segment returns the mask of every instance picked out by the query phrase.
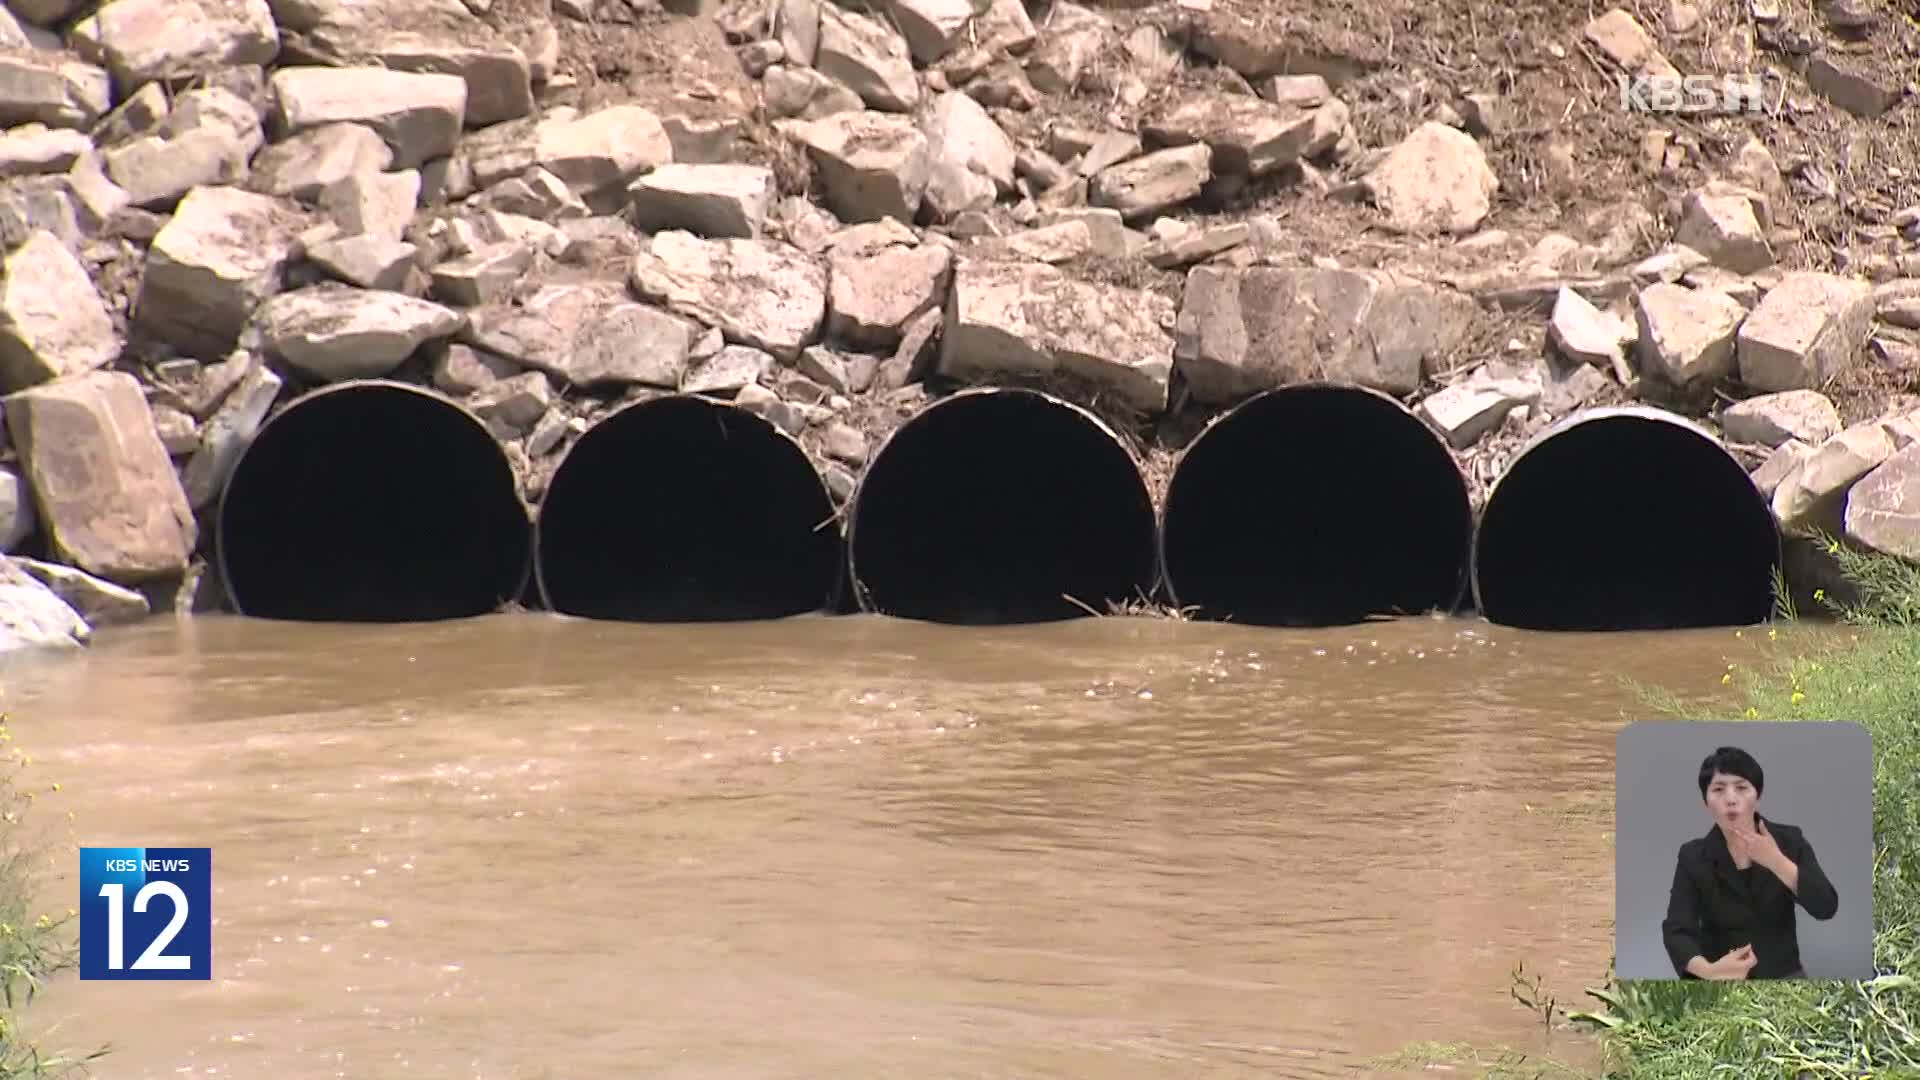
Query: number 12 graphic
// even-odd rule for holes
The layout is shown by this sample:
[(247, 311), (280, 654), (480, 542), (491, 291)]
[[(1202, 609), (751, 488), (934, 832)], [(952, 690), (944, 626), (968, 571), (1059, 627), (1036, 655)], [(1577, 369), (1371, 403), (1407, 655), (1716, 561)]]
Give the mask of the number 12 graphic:
[[(173, 904), (173, 915), (159, 935), (153, 938), (133, 964), (134, 970), (190, 970), (192, 963), (192, 956), (163, 952), (185, 925), (190, 914), (190, 904), (185, 893), (174, 882), (151, 881), (142, 887), (133, 900), (133, 911), (145, 914), (150, 900), (156, 895), (167, 898)], [(107, 966), (111, 971), (124, 969), (125, 918), (123, 908), (124, 885), (116, 882), (101, 885), (99, 894), (107, 899)]]
[(80, 977), (84, 980), (207, 980), (211, 978), (211, 854), (208, 848), (81, 848)]

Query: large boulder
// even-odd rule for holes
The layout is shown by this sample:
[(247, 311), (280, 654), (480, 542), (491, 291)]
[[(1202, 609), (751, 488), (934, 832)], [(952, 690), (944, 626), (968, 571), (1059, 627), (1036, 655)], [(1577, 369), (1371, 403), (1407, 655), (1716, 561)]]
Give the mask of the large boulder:
[(636, 105), (616, 105), (574, 118), (542, 121), (535, 130), (532, 161), (565, 182), (576, 194), (587, 195), (630, 182), (637, 176), (674, 159), (672, 141), (656, 113)]
[(925, 195), (931, 171), (930, 152), (925, 134), (908, 119), (867, 110), (838, 113), (810, 122), (787, 122), (783, 130), (803, 144), (819, 172), (827, 206), (840, 220), (857, 223), (892, 217), (905, 223), (915, 219)]
[(776, 190), (772, 170), (759, 166), (732, 164), (665, 164), (638, 179), (628, 188), (636, 227), (646, 231), (681, 229), (712, 238), (759, 239)]
[(328, 187), (321, 195), (320, 204), (339, 228), (342, 236), (372, 235), (388, 241), (399, 241), (414, 217), (422, 186), (422, 178), (415, 169), (396, 172), (364, 172), (352, 174)]
[(1031, 263), (1003, 263), (966, 259), (956, 262), (937, 362), (940, 373), (957, 378), (989, 378), (1008, 374), (1041, 375), (1059, 372), (1076, 376), (1112, 392), (1120, 400), (1145, 413), (1159, 413), (1167, 407), (1172, 368), (1174, 303), (1157, 293), (1077, 280), (1051, 266)]
[(108, 313), (84, 266), (51, 232), (36, 231), (0, 265), (0, 392), (8, 392), (108, 365), (120, 352), (120, 343)]
[(1142, 132), (1147, 138), (1161, 145), (1205, 144), (1212, 149), (1211, 166), (1215, 175), (1264, 176), (1296, 162), (1309, 151), (1317, 131), (1314, 111), (1281, 105), (1255, 97), (1223, 93), (1191, 93), (1173, 99), (1142, 121)]
[(338, 123), (312, 128), (263, 149), (253, 160), (248, 186), (263, 194), (293, 197), (310, 202), (317, 201), (327, 189), (350, 177), (383, 172), (392, 165), (393, 152), (384, 139), (369, 128), (358, 124)]
[(871, 108), (896, 112), (910, 112), (920, 102), (920, 87), (906, 41), (877, 19), (855, 13), (830, 4), (821, 5), (820, 35), (814, 66), (821, 73), (851, 88)]
[(250, 151), (241, 134), (218, 125), (189, 131), (171, 138), (145, 136), (105, 151), (106, 175), (124, 191), (133, 206), (161, 211), (175, 206), (180, 198), (196, 187), (227, 185), (245, 179)]
[(1728, 406), (1721, 415), (1722, 430), (1730, 442), (1778, 447), (1795, 440), (1815, 447), (1842, 430), (1841, 417), (1831, 400), (1817, 391), (1804, 389), (1761, 395)]
[(1046, 8), (1045, 36), (1025, 58), (1025, 74), (1036, 90), (1049, 95), (1069, 95), (1096, 74), (1095, 66), (1102, 54), (1115, 51), (1119, 37), (1111, 19), (1089, 8), (1063, 0), (1057, 0)]
[(1764, 295), (1740, 327), (1737, 336), (1737, 359), (1741, 381), (1753, 390), (1771, 392), (1818, 387), (1851, 365), (1870, 335), (1875, 308), (1871, 283), (1822, 272), (1790, 273)]
[(1844, 526), (1845, 496), (1857, 481), (1896, 453), (1893, 435), (1883, 423), (1869, 422), (1847, 427), (1820, 445), (1784, 478), (1774, 492), (1771, 505), (1777, 520), (1787, 530), (1818, 528), (1840, 531)]
[(599, 282), (581, 285), (556, 285), (540, 288), (520, 306), (486, 308), (473, 312), (463, 338), (489, 353), (541, 371), (579, 387), (632, 384), (674, 389), (687, 371), (692, 345), (701, 332), (688, 320), (631, 299), (622, 286)]
[(1856, 482), (1848, 491), (1844, 513), (1844, 529), (1849, 539), (1874, 551), (1912, 561), (1920, 561), (1920, 443), (1914, 443), (1894, 453)]
[(1674, 242), (1701, 253), (1715, 265), (1740, 274), (1754, 273), (1773, 265), (1774, 257), (1766, 235), (1767, 222), (1758, 211), (1762, 197), (1757, 194), (1723, 187), (1691, 191), (1683, 203), (1682, 219), (1675, 232)]
[(0, 128), (39, 122), (53, 128), (87, 129), (109, 111), (113, 102), (111, 76), (102, 68), (52, 54), (18, 52), (0, 54)]
[(267, 65), (274, 60), (280, 48), (279, 33), (267, 0), (113, 0), (73, 27), (68, 38), (84, 58), (104, 64), (117, 80), (123, 96), (149, 82), (218, 72), (235, 65)]
[(1253, 393), (1297, 382), (1324, 380), (1351, 382), (1401, 396), (1419, 388), (1425, 367), (1465, 341), (1478, 309), (1472, 298), (1381, 271), (1257, 267), (1243, 270), (1201, 265), (1188, 274), (1176, 331), (1176, 360), (1196, 402), (1226, 404)]
[(468, 128), (487, 126), (530, 115), (535, 108), (531, 60), (517, 45), (471, 29), (461, 35), (462, 40), (410, 31), (396, 31), (359, 43), (343, 45), (332, 51), (353, 60), (370, 59), (392, 70), (415, 73), (452, 75), (463, 80), (468, 88), (463, 120)]
[(923, 65), (932, 64), (947, 54), (977, 16), (985, 13), (989, 5), (983, 0), (889, 0), (886, 10), (906, 41), (914, 60)]
[(346, 67), (375, 66), (403, 72), (449, 74), (467, 83), (466, 125), (479, 128), (525, 116), (533, 111), (533, 59), (507, 35), (474, 17), (459, 0), (357, 0), (353, 2), (321, 2), (317, 0), (270, 0), (284, 36), (281, 64), (311, 64)]
[(830, 263), (830, 290), (827, 329), (832, 337), (857, 346), (891, 349), (899, 343), (907, 326), (922, 314), (943, 306), (950, 278), (952, 255), (948, 248), (930, 245), (916, 248), (890, 247), (873, 254), (835, 254)]
[(1870, 67), (1842, 57), (1830, 51), (1822, 51), (1814, 56), (1806, 67), (1807, 82), (1817, 92), (1848, 112), (1863, 118), (1876, 118), (1890, 109), (1902, 98), (1904, 90), (1896, 74), (1874, 72)]
[(226, 357), (258, 305), (281, 288), (301, 217), (291, 207), (273, 198), (228, 187), (202, 187), (190, 192), (152, 242), (135, 306), (134, 321), (137, 327), (189, 355), (209, 359)]
[(0, 135), (0, 181), (18, 177), (41, 176), (65, 172), (94, 149), (93, 142), (86, 134), (74, 130), (49, 128), (43, 124), (34, 123), (14, 128)]
[(92, 576), (72, 567), (33, 559), (16, 557), (11, 560), (13, 565), (42, 583), (93, 627), (137, 622), (150, 614), (150, 604), (142, 593)]
[(1489, 216), (1499, 183), (1478, 143), (1469, 134), (1434, 120), (1422, 124), (1391, 150), (1362, 181), (1364, 188), (1387, 216), (1387, 227), (1402, 232), (1472, 232)]
[(1013, 190), (1017, 149), (1013, 141), (984, 108), (970, 96), (956, 91), (938, 95), (920, 123), (927, 140), (932, 161), (981, 175), (991, 181), (996, 192), (1003, 194)]
[(1111, 166), (1092, 176), (1087, 200), (1093, 205), (1117, 210), (1130, 221), (1155, 215), (1197, 196), (1213, 176), (1211, 164), (1212, 152), (1204, 143), (1155, 151)]
[(767, 112), (772, 119), (797, 118), (809, 121), (837, 113), (863, 110), (866, 104), (854, 92), (836, 81), (809, 68), (781, 64), (772, 66), (762, 79), (762, 91)]
[(137, 379), (122, 372), (95, 371), (20, 391), (3, 401), (8, 426), (37, 499), (39, 515), (56, 559), (91, 574), (123, 585), (183, 573), (196, 545), (198, 526)]
[(765, 243), (741, 239), (707, 240), (679, 230), (654, 235), (649, 251), (634, 258), (629, 281), (638, 296), (687, 318), (721, 330), (727, 341), (763, 349), (788, 363), (797, 362), (801, 350), (817, 340), (826, 315), (827, 269), (797, 252)]
[(255, 317), (268, 352), (314, 379), (325, 382), (386, 376), (425, 343), (453, 336), (465, 323), (463, 315), (442, 305), (395, 293), (324, 284), (275, 295), (260, 306)]
[(271, 82), (275, 103), (273, 122), (279, 135), (289, 135), (331, 124), (348, 123), (364, 125), (379, 134), (392, 149), (394, 168), (413, 168), (453, 152), (464, 123), (467, 103), (467, 83), (453, 75), (396, 71), (378, 67), (339, 68), (325, 67), (289, 67), (274, 72)]
[(1677, 284), (1656, 283), (1635, 296), (1634, 308), (1638, 330), (1638, 351), (1642, 368), (1677, 386), (1709, 384), (1730, 374), (1734, 367), (1734, 335), (1747, 311), (1736, 301), (1722, 293), (1708, 290), (1693, 290)]

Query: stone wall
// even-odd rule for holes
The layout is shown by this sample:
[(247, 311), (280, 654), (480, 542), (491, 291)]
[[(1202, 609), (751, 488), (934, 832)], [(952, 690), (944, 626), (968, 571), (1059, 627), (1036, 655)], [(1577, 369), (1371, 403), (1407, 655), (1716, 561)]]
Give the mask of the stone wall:
[[(221, 482), (254, 431), (307, 389), (347, 379), (394, 378), (431, 385), (474, 410), (505, 445), (533, 505), (574, 437), (625, 400), (680, 391), (727, 397), (797, 436), (843, 500), (875, 445), (933, 394), (974, 381), (1046, 385), (1090, 403), (1162, 464), (1209, 415), (1253, 393), (1306, 380), (1357, 382), (1413, 405), (1459, 453), (1479, 496), (1520, 441), (1573, 409), (1640, 398), (1719, 424), (1789, 526), (1833, 520), (1858, 542), (1920, 558), (1907, 489), (1920, 481), (1912, 389), (1920, 369), (1920, 200), (1908, 180), (1847, 244), (1813, 243), (1807, 226), (1835, 196), (1827, 157), (1775, 160), (1765, 118), (1648, 119), (1639, 146), (1585, 146), (1515, 122), (1532, 102), (1481, 59), (1445, 89), (1428, 61), (1231, 0), (1024, 4), (1021, 0), (755, 0), (735, 4), (594, 0), (6, 0), (0, 28), (0, 386), (8, 439), (0, 465), (0, 540), (16, 557), (0, 590), (0, 643), (80, 640), (88, 623), (214, 603), (203, 572)], [(1912, 46), (1911, 28), (1855, 2), (1825, 21), (1743, 3), (1678, 4), (1651, 30), (1623, 10), (1522, 32), (1562, 83), (1677, 70), (1665, 55), (1723, 18), (1771, 35), (1796, 110), (1910, 138), (1908, 91), (1859, 57)], [(1595, 203), (1543, 202), (1541, 174), (1573, 181), (1581, 153), (1620, 165), (1638, 185)], [(1617, 125), (1610, 86), (1582, 106)]]

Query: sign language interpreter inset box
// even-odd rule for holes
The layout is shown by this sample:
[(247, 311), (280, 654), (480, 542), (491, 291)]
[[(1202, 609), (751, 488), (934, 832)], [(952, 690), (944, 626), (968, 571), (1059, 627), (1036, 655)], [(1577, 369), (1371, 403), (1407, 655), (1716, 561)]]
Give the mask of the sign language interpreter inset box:
[(1837, 722), (1746, 722), (1640, 722), (1620, 732), (1616, 756), (1616, 976), (1623, 979), (1872, 979), (1873, 763), (1871, 735), (1857, 724)]

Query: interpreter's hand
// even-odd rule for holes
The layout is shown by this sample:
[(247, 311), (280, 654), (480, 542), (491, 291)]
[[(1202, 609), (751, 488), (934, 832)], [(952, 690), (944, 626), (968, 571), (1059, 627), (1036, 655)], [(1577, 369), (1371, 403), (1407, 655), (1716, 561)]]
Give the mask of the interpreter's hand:
[(1784, 854), (1764, 824), (1756, 818), (1749, 824), (1728, 830), (1727, 839), (1730, 853), (1737, 862), (1750, 861), (1773, 871), (1786, 861)]
[(1733, 950), (1718, 960), (1709, 964), (1708, 980), (1716, 981), (1734, 981), (1745, 980), (1751, 970), (1757, 963), (1757, 958), (1750, 943)]

